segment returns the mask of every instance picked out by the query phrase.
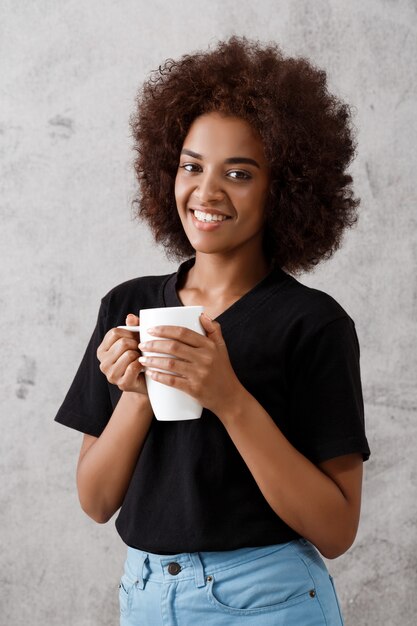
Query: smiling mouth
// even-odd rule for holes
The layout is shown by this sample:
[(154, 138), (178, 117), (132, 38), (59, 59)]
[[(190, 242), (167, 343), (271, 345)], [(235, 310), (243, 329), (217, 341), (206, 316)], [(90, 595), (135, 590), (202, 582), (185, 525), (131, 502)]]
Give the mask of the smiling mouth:
[(190, 209), (197, 220), (204, 223), (207, 223), (214, 222), (212, 223), (224, 221), (231, 218), (230, 216), (200, 211), (196, 209)]

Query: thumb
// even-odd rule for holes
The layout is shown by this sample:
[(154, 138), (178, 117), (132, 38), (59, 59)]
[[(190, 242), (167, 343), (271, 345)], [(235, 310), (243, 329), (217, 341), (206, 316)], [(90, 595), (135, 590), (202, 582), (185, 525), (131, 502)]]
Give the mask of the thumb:
[(126, 325), (132, 326), (139, 325), (139, 318), (133, 314), (128, 314), (126, 318)]
[(207, 334), (215, 343), (220, 344), (224, 344), (224, 340), (222, 336), (221, 328), (220, 323), (216, 321), (211, 319), (206, 313), (201, 313), (200, 320), (202, 324), (204, 329), (207, 333)]

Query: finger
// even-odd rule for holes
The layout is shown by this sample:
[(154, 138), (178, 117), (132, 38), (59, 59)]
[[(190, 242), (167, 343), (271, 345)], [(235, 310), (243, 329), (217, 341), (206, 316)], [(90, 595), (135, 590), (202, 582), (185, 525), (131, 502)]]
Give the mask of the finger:
[(225, 343), (222, 335), (220, 323), (215, 320), (212, 320), (206, 313), (202, 313), (200, 317), (200, 321), (208, 337), (218, 345), (225, 345)]
[(139, 357), (138, 338), (122, 337), (117, 340), (111, 347), (108, 352), (109, 358), (111, 358), (115, 361), (125, 352), (131, 350), (135, 350)]
[(162, 340), (156, 340), (144, 342), (139, 344), (139, 350), (142, 352), (148, 352), (161, 353), (175, 356), (180, 359), (191, 362), (191, 361), (195, 360), (196, 355), (195, 348), (173, 339)]
[(103, 364), (103, 369), (107, 369), (106, 375), (109, 381), (113, 384), (118, 384), (118, 382), (125, 374), (127, 367), (133, 362), (138, 360), (138, 354), (135, 350), (130, 350), (123, 353), (115, 363), (109, 364)]
[(187, 393), (190, 393), (190, 387), (188, 379), (184, 377), (165, 373), (152, 370), (146, 370), (145, 375), (151, 378), (156, 381), (168, 386), (174, 387)]
[(191, 329), (179, 326), (167, 326), (157, 326), (151, 329), (148, 329), (148, 333), (157, 337), (162, 337), (170, 339), (175, 339), (183, 343), (192, 347), (200, 347), (204, 345), (205, 340), (205, 336), (192, 330)]
[(136, 339), (136, 345), (138, 345), (138, 336), (135, 332), (117, 328), (113, 328), (108, 331), (104, 337), (102, 342), (99, 348), (102, 352), (110, 349), (113, 344), (121, 338)]
[(107, 368), (113, 364), (121, 357), (123, 353), (132, 350), (136, 352), (136, 355), (138, 358), (139, 354), (137, 339), (132, 339), (128, 337), (122, 337), (117, 340), (110, 348), (109, 350), (100, 353), (98, 352), (98, 357), (101, 362), (105, 362)]
[(131, 314), (128, 314), (125, 321), (126, 323), (126, 325), (134, 326), (139, 325), (140, 322), (139, 317), (136, 316), (136, 315), (129, 313)]
[(119, 381), (119, 383), (127, 387), (133, 387), (136, 385), (141, 374), (144, 370), (141, 364), (136, 359), (130, 363), (127, 367), (124, 374)]
[(118, 387), (121, 391), (125, 391), (134, 392), (147, 396), (148, 394), (145, 378), (143, 374), (139, 373), (139, 374), (131, 377), (127, 376), (123, 377), (118, 383)]
[(131, 351), (130, 354), (127, 352), (122, 355), (119, 359), (113, 360), (112, 356), (106, 353), (106, 358), (103, 359), (100, 364), (100, 370), (104, 373), (110, 383), (117, 384), (117, 380), (124, 374), (125, 370), (129, 363), (138, 358), (138, 353), (135, 351)]
[(151, 367), (167, 370), (182, 375), (186, 375), (189, 371), (190, 363), (180, 359), (174, 358), (147, 356), (142, 356), (138, 359), (140, 363), (147, 368), (153, 368)]

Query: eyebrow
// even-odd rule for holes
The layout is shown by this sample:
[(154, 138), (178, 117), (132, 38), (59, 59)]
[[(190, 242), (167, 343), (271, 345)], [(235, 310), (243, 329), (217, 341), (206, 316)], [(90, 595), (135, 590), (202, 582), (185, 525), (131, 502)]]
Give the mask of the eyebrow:
[[(254, 165), (260, 169), (260, 165), (256, 160), (246, 157), (230, 157), (223, 161), (227, 164), (240, 164), (242, 163)], [(187, 155), (195, 158), (203, 161), (203, 156), (200, 154), (187, 149), (182, 149), (181, 154)]]

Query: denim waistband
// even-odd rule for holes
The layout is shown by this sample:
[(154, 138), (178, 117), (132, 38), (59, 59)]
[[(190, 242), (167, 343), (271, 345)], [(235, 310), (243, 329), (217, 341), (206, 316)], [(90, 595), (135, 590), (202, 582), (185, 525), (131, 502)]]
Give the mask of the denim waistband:
[(198, 588), (205, 585), (207, 576), (223, 570), (239, 566), (246, 563), (250, 563), (275, 552), (286, 551), (292, 553), (301, 540), (294, 540), (286, 543), (257, 547), (242, 548), (230, 551), (213, 551), (193, 553), (182, 553), (170, 555), (159, 555), (129, 547), (127, 555), (126, 566), (138, 587), (143, 589), (145, 581), (150, 580), (161, 583), (171, 583), (194, 578)]

